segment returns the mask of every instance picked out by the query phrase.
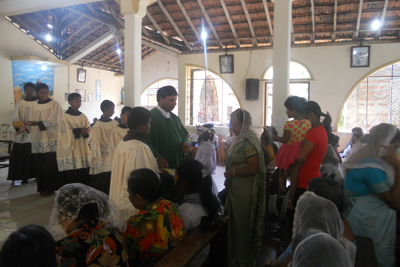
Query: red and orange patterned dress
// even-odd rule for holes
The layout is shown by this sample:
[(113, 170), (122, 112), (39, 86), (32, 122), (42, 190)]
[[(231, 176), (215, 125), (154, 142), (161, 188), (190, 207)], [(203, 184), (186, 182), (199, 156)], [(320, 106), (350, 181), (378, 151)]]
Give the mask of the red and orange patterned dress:
[(106, 223), (102, 223), (97, 220), (93, 220), (83, 225), (83, 227), (77, 229), (66, 237), (57, 242), (56, 247), (57, 253), (60, 257), (61, 263), (61, 267), (80, 267), (87, 266), (91, 267), (114, 266), (124, 267), (127, 266), (128, 259), (128, 255), (125, 249), (125, 242), (123, 236), (116, 228), (108, 227)]
[(163, 199), (156, 204), (149, 204), (136, 215), (132, 216), (127, 222), (127, 229), (124, 235), (128, 247), (129, 259), (129, 266), (152, 266), (160, 259), (182, 241), (186, 236), (186, 231), (182, 220), (175, 205), (171, 202)]

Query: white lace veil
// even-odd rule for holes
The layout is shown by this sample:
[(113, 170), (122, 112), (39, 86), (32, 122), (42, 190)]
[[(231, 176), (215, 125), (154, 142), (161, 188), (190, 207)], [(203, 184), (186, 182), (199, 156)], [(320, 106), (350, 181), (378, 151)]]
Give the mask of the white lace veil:
[(237, 109), (230, 115), (233, 116), (238, 112), (242, 112), (243, 114), (243, 118), (241, 131), (239, 135), (234, 135), (231, 143), (230, 148), (228, 151), (228, 156), (233, 153), (234, 148), (236, 144), (244, 140), (247, 136), (252, 135), (257, 136), (253, 130), (251, 128), (252, 124), (252, 120), (251, 116), (249, 112), (243, 109)]
[(329, 235), (341, 243), (347, 252), (349, 258), (354, 264), (356, 255), (356, 248), (354, 244), (341, 236), (344, 231), (344, 226), (339, 212), (335, 204), (329, 200), (318, 196), (314, 192), (306, 191), (299, 199), (295, 211), (293, 226), (293, 235), (292, 237), (294, 240), (297, 235), (306, 233), (309, 229), (316, 229)]
[(115, 206), (106, 194), (86, 185), (79, 183), (66, 184), (58, 190), (55, 197), (53, 209), (50, 219), (48, 229), (55, 239), (55, 240), (59, 240), (67, 236), (65, 229), (68, 226), (69, 222), (77, 218), (82, 207), (88, 204), (95, 203), (97, 206), (99, 215), (98, 219), (99, 221), (108, 223), (108, 227), (118, 227), (121, 231), (125, 231), (124, 226), (126, 225), (120, 215)]
[(302, 240), (296, 247), (294, 253), (292, 264), (293, 267), (312, 267), (316, 266), (333, 267), (350, 267), (354, 266), (347, 255), (346, 251), (340, 243), (335, 239), (326, 233), (311, 230), (301, 236)]
[[(392, 166), (380, 157), (386, 153), (385, 149), (381, 147), (383, 145), (388, 146), (398, 131), (398, 129), (394, 125), (383, 123), (376, 126), (371, 129), (369, 134), (364, 136), (358, 140), (356, 144), (353, 148), (351, 155), (347, 159), (342, 165), (343, 169), (346, 171), (352, 169), (371, 168), (375, 168), (380, 169), (386, 173), (388, 184), (393, 186), (394, 182), (394, 170)], [(368, 157), (377, 162), (378, 163), (360, 163), (361, 160)]]

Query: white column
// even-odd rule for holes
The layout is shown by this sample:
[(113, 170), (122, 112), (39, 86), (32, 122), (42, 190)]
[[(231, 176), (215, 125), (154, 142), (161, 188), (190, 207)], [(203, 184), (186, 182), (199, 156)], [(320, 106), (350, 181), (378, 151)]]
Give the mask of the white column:
[(290, 78), (289, 74), (290, 62), (291, 34), (292, 6), (292, 0), (274, 0), (274, 12), (277, 16), (274, 16), (274, 26), (273, 49), (273, 102), (272, 121), (272, 125), (281, 133), (287, 119), (286, 112), (286, 108), (284, 107), (284, 103), (289, 94)]
[(183, 125), (187, 125), (187, 120), (186, 122), (187, 114), (186, 110), (187, 106), (187, 88), (188, 84), (187, 77), (186, 68), (186, 62), (184, 62), (182, 57), (178, 55), (178, 84), (179, 88), (178, 93), (178, 115)]
[(142, 39), (141, 41), (142, 33), (142, 19), (146, 14), (147, 6), (153, 1), (149, 0), (116, 0), (120, 5), (121, 14), (124, 15), (125, 23), (125, 51), (124, 49), (125, 57), (124, 67), (125, 89), (125, 101), (126, 105), (133, 107), (140, 105), (141, 91), (141, 49)]
[(124, 15), (125, 21), (125, 60), (124, 64), (125, 92), (125, 102), (127, 106), (135, 107), (140, 105), (141, 93), (141, 41), (142, 17), (138, 15), (134, 14)]

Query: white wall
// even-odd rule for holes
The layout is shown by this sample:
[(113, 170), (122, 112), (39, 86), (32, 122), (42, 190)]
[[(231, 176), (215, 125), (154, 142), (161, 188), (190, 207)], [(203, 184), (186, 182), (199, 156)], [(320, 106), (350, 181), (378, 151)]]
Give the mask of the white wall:
[(10, 57), (15, 56), (26, 56), (28, 55), (49, 58), (56, 58), (56, 57), (21, 31), (14, 26), (3, 17), (1, 17), (0, 20), (0, 88), (1, 95), (0, 102), (0, 124), (7, 123), (8, 125), (11, 121), (12, 113), (14, 109), (13, 83), (12, 74), (12, 66)]
[[(400, 43), (394, 43), (390, 44), (379, 44), (371, 45), (371, 56), (369, 68), (350, 68), (350, 46), (338, 46), (295, 48), (291, 50), (291, 59), (303, 63), (311, 72), (314, 79), (310, 84), (310, 99), (319, 103), (323, 111), (329, 111), (332, 116), (334, 130), (336, 130), (336, 119), (339, 114), (341, 105), (352, 88), (366, 75), (370, 72), (383, 65), (395, 60), (400, 60)], [(236, 93), (243, 108), (247, 110), (252, 114), (254, 127), (261, 127), (264, 123), (264, 82), (260, 82), (260, 96), (258, 101), (245, 101), (245, 78), (257, 78), (261, 80), (265, 71), (273, 62), (273, 56), (272, 49), (266, 49), (260, 50), (228, 53), (234, 55), (234, 67), (235, 73), (231, 74), (224, 74), (220, 75), (232, 88)], [(180, 116), (183, 122), (187, 112), (181, 103), (185, 102), (186, 97), (182, 98), (182, 94), (186, 85), (186, 65), (192, 65), (205, 67), (204, 54), (179, 55)], [(219, 56), (224, 53), (208, 53), (208, 69), (219, 75)], [(248, 68), (251, 53), (252, 54), (249, 70)]]
[[(101, 80), (101, 101), (108, 99), (116, 105), (114, 116), (119, 116), (123, 105), (121, 105), (121, 90), (124, 85), (124, 77), (114, 77), (114, 72), (91, 68), (84, 68), (86, 71), (86, 82), (84, 83), (77, 82), (77, 71), (80, 67), (75, 65), (70, 67), (59, 67), (55, 68), (55, 100), (59, 102), (65, 111), (68, 107), (68, 103), (65, 99), (65, 93), (71, 93), (76, 92), (76, 89), (82, 89), (86, 90), (86, 102), (82, 102), (80, 110), (87, 116), (91, 123), (94, 117), (100, 118), (101, 114), (100, 106), (101, 102), (96, 102), (96, 86), (95, 82), (97, 79)], [(89, 93), (93, 94), (93, 102), (88, 102), (87, 96)], [(68, 68), (69, 70), (69, 80), (68, 77)]]
[(142, 83), (141, 81), (142, 92), (148, 87), (154, 83), (162, 79), (172, 78), (173, 79), (178, 79), (178, 58), (169, 55), (161, 52), (158, 52), (142, 61)]

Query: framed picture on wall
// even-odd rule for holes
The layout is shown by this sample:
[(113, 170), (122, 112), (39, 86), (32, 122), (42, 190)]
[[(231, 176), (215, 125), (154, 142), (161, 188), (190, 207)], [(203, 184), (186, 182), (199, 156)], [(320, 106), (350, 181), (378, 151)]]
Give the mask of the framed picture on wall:
[(352, 68), (357, 67), (369, 67), (370, 63), (370, 46), (352, 46), (351, 49), (351, 66)]
[(219, 57), (220, 61), (220, 72), (221, 74), (228, 73), (234, 73), (234, 60), (233, 55), (229, 55), (225, 54), (227, 55), (222, 55)]
[(88, 96), (88, 102), (93, 102), (93, 94), (89, 93)]
[(78, 69), (77, 77), (77, 81), (83, 83), (85, 83), (86, 79), (86, 70), (82, 69)]
[(81, 96), (81, 100), (82, 102), (86, 102), (86, 90), (84, 89), (76, 89), (76, 93), (80, 94)]

